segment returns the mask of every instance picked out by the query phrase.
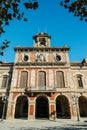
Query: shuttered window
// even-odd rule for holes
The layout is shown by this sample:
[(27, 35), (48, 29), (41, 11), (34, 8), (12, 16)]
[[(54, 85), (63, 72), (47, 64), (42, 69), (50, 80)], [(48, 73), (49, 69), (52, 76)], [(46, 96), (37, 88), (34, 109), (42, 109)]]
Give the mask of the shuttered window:
[(78, 77), (77, 75), (77, 84), (79, 88), (83, 88), (82, 78), (83, 77), (79, 75)]
[(57, 83), (57, 87), (65, 87), (64, 79), (64, 75), (62, 71), (57, 71), (56, 74)]
[(44, 89), (45, 89), (46, 83), (46, 72), (42, 71), (40, 71), (38, 75), (38, 84), (39, 88)]
[(19, 84), (20, 88), (24, 88), (27, 87), (28, 77), (28, 72), (24, 71), (21, 72), (20, 81), (20, 86)]
[(8, 76), (4, 76), (2, 81), (2, 85), (1, 88), (6, 88)]

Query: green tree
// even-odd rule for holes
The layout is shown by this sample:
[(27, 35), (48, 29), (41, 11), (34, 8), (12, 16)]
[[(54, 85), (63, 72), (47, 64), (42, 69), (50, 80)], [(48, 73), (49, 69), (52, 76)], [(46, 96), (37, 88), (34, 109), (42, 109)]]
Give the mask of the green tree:
[[(10, 21), (15, 20), (13, 19), (17, 19), (18, 21), (22, 20), (27, 21), (27, 18), (23, 15), (25, 14), (23, 10), (21, 10), (19, 6), (21, 5), (19, 4), (23, 4), (26, 9), (34, 9), (34, 10), (38, 8), (38, 2), (37, 2), (33, 0), (29, 1), (31, 0), (25, 0), (25, 3), (24, 0), (0, 0), (0, 36), (4, 33), (5, 33), (4, 27), (8, 25), (9, 25)], [(6, 40), (5, 41), (1, 43), (0, 48), (0, 55), (4, 56), (3, 55), (4, 50), (8, 47), (10, 42)]]
[(4, 52), (4, 51), (8, 46), (9, 48), (9, 45), (10, 41), (6, 40), (2, 42), (0, 46), (0, 55), (3, 56)]
[(73, 13), (75, 17), (76, 16), (80, 18), (80, 20), (84, 20), (87, 21), (87, 0), (60, 0), (60, 5), (64, 7), (66, 9), (68, 9), (68, 11)]

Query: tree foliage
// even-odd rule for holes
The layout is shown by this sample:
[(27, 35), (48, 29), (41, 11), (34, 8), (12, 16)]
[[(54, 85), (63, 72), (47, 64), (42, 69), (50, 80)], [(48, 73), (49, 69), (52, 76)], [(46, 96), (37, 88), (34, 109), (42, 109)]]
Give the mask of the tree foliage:
[[(25, 16), (24, 14), (26, 13), (23, 11), (24, 10), (20, 8), (20, 5), (23, 4), (23, 6), (27, 9), (32, 9), (34, 10), (38, 8), (38, 4), (37, 0), (0, 0), (0, 34), (1, 36), (4, 32), (5, 33), (4, 27), (9, 25), (10, 21), (15, 20), (13, 19), (17, 19), (18, 21), (22, 20), (26, 21), (28, 20)], [(87, 21), (87, 0), (60, 0), (60, 5), (62, 6), (66, 9), (68, 9), (68, 11), (73, 13), (75, 17), (76, 15), (78, 18), (79, 16), (80, 20), (84, 20)], [(9, 41), (5, 40), (2, 44), (1, 46), (0, 44), (0, 55), (3, 55), (3, 51), (8, 47), (9, 43)]]
[(68, 9), (68, 11), (73, 13), (75, 17), (76, 16), (79, 17), (81, 21), (82, 20), (83, 20), (87, 21), (87, 0), (61, 0), (60, 5), (64, 7), (66, 9)]
[[(33, 0), (29, 1), (31, 0), (25, 0), (25, 3), (24, 0), (0, 0), (0, 34), (1, 36), (4, 32), (5, 33), (4, 27), (7, 25), (9, 25), (10, 21), (15, 20), (13, 19), (17, 19), (19, 22), (22, 18), (22, 20), (27, 21), (27, 19), (24, 15), (24, 11), (20, 9), (20, 4), (23, 4), (26, 9), (34, 9), (34, 10), (38, 8), (38, 2), (37, 2)], [(8, 47), (9, 41), (5, 40), (0, 47), (0, 55), (3, 55), (3, 51)]]
[(4, 51), (8, 46), (9, 48), (9, 45), (10, 41), (6, 40), (2, 42), (0, 46), (0, 55), (3, 56), (4, 52)]
[(37, 9), (38, 7), (38, 3), (35, 1), (29, 1), (25, 0), (27, 1), (23, 3), (23, 0), (0, 0), (0, 34), (4, 33), (5, 32), (4, 27), (5, 25), (9, 25), (9, 22), (14, 19), (20, 20), (23, 19), (25, 21), (27, 21), (27, 18), (24, 17), (24, 11), (22, 10), (20, 10), (20, 4), (23, 4), (26, 9)]

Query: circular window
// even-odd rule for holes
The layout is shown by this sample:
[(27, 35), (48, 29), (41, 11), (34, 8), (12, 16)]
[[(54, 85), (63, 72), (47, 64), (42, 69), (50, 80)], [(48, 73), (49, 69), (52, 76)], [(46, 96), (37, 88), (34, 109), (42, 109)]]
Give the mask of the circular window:
[(60, 55), (56, 55), (56, 61), (60, 61), (61, 60), (61, 56)]
[(29, 58), (28, 55), (24, 55), (24, 61), (28, 61)]

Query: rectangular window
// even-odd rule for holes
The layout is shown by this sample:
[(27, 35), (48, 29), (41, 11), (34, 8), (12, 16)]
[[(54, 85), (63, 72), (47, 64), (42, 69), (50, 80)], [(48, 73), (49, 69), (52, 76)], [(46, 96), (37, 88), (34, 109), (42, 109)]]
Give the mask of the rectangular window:
[(28, 77), (28, 72), (24, 71), (21, 72), (20, 81), (20, 88), (24, 88), (27, 87)]
[(42, 71), (40, 71), (39, 74), (38, 79), (38, 83), (39, 89), (44, 90), (46, 86), (46, 73)]
[(57, 82), (57, 87), (65, 87), (64, 80), (64, 76), (62, 71), (58, 71), (56, 72)]
[(79, 88), (83, 88), (82, 78), (81, 77), (77, 77), (77, 81), (78, 85)]

